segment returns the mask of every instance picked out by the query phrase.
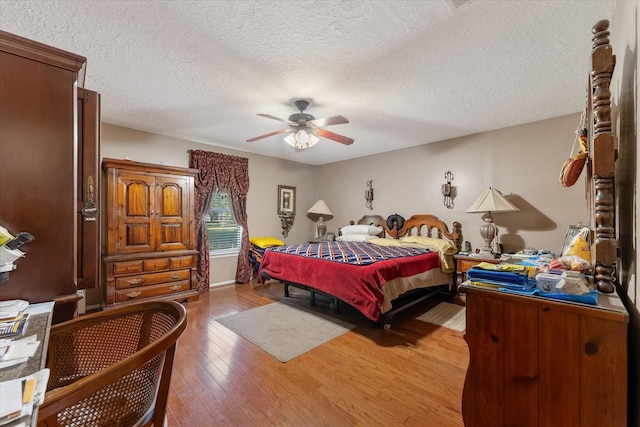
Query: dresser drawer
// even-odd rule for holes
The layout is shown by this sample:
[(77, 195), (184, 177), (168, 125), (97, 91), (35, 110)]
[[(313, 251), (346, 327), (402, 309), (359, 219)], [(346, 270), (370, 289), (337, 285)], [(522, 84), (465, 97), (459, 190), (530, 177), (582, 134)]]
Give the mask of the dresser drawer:
[(174, 269), (177, 268), (187, 268), (192, 266), (193, 261), (194, 257), (190, 256), (186, 256), (182, 257), (174, 257), (170, 258), (169, 264), (170, 268)]
[(144, 271), (152, 271), (165, 270), (169, 268), (170, 263), (168, 258), (156, 258), (152, 259), (144, 260)]
[(190, 289), (190, 281), (188, 280), (141, 287), (124, 290), (119, 290), (115, 292), (115, 302), (124, 302), (147, 298), (168, 295), (174, 293), (186, 291)]
[(115, 278), (115, 289), (126, 289), (136, 287), (141, 287), (163, 283), (184, 280), (190, 281), (190, 270), (177, 270), (175, 271), (170, 271), (158, 273), (153, 273), (141, 275), (136, 275), (124, 277)]
[(131, 261), (113, 262), (113, 275), (131, 274), (143, 272), (143, 264), (142, 260), (134, 260), (136, 261)]

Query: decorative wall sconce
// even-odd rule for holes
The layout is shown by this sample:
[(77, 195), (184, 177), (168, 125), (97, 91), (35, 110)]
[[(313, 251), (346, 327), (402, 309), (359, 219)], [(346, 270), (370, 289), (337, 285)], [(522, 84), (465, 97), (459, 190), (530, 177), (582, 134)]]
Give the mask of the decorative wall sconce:
[(289, 232), (293, 225), (295, 218), (295, 214), (291, 213), (289, 214), (283, 214), (279, 215), (281, 222), (282, 233), (283, 237), (287, 237)]
[(370, 188), (365, 191), (365, 206), (370, 210), (374, 209), (373, 208), (372, 203), (374, 199), (374, 191), (372, 185), (372, 180), (366, 181), (366, 185)]
[(453, 198), (455, 195), (455, 188), (450, 184), (453, 179), (453, 174), (448, 170), (444, 175), (444, 177), (447, 182), (441, 186), (441, 191), (444, 197), (444, 205), (449, 209), (453, 209)]

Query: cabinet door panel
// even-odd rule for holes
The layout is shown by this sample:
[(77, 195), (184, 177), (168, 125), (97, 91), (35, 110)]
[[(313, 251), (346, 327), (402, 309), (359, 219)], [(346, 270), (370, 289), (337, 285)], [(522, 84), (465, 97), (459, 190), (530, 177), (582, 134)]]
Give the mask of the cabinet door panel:
[(124, 173), (118, 175), (117, 210), (121, 225), (118, 229), (118, 253), (129, 253), (146, 252), (154, 249), (155, 243), (154, 231), (152, 226), (154, 206), (152, 190), (154, 182), (154, 178), (150, 176)]
[[(16, 262), (17, 269), (10, 273), (9, 282), (0, 285), (0, 300), (24, 299), (34, 303), (76, 295), (77, 199), (75, 181), (76, 160), (74, 156), (76, 108), (75, 73), (38, 61), (0, 51), (0, 191), (2, 198), (0, 205), (1, 224), (14, 234), (24, 231), (31, 233), (37, 239), (21, 248), (27, 255)], [(73, 304), (55, 304), (54, 322), (71, 319), (75, 310), (75, 300)], [(35, 53), (43, 49), (37, 46), (24, 50)], [(0, 49), (4, 49), (4, 38), (0, 36)]]
[[(539, 335), (538, 312), (538, 306), (534, 304), (522, 303), (504, 303), (504, 319), (505, 338), (504, 342), (505, 398), (505, 420), (504, 425), (521, 427), (532, 426), (538, 426), (538, 415), (539, 375), (537, 359), (531, 355), (538, 355), (538, 339)], [(516, 321), (507, 319), (518, 319)]]
[[(100, 175), (99, 164), (100, 142), (100, 94), (83, 88), (78, 88), (78, 205), (79, 209), (78, 220), (78, 242), (77, 281), (78, 287), (82, 289), (99, 287), (100, 231), (99, 223), (100, 211)], [(92, 213), (91, 208), (97, 209)]]
[(539, 393), (540, 397), (539, 414), (541, 427), (573, 426), (578, 427), (580, 410), (579, 395), (575, 390), (579, 390), (579, 377), (580, 367), (576, 365), (579, 358), (579, 315), (543, 305), (540, 309), (540, 337), (539, 342), (540, 386)]
[(189, 227), (189, 197), (190, 179), (186, 177), (164, 176), (156, 176), (156, 185), (157, 215), (155, 219), (158, 228), (156, 246), (155, 250), (162, 251), (168, 251), (188, 249), (189, 239), (188, 227)]
[[(605, 320), (581, 315), (580, 322), (580, 402), (597, 402), (597, 404), (581, 404), (580, 413), (580, 426), (626, 426), (627, 419), (625, 410), (619, 410), (621, 405), (626, 406), (627, 392), (627, 376), (621, 373), (627, 372), (627, 354), (625, 350), (627, 341), (627, 323)], [(619, 355), (622, 357), (611, 357), (611, 355)]]
[(477, 332), (476, 341), (476, 358), (475, 373), (477, 377), (476, 384), (476, 403), (482, 410), (481, 416), (477, 412), (474, 426), (497, 427), (504, 424), (504, 332), (504, 301), (492, 298), (482, 298), (477, 300), (475, 324)]

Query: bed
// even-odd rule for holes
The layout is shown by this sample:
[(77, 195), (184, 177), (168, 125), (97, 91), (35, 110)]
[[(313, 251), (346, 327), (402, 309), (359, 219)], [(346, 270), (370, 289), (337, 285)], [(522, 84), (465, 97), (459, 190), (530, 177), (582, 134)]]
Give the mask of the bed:
[[(289, 297), (289, 286), (305, 289), (311, 292), (311, 303), (314, 304), (316, 292), (331, 297), (334, 310), (338, 312), (341, 301), (351, 305), (372, 321), (388, 326), (394, 314), (446, 289), (451, 290), (454, 282), (452, 262), (446, 269), (445, 257), (432, 244), (444, 243), (449, 256), (460, 248), (462, 235), (460, 222), (454, 222), (452, 232), (443, 221), (433, 215), (414, 215), (406, 221), (396, 215), (385, 219), (378, 215), (368, 215), (361, 218), (356, 224), (380, 227), (380, 237), (366, 242), (352, 241), (337, 241), (301, 244), (269, 248), (264, 251), (259, 270), (260, 280), (274, 279), (284, 283), (285, 297)], [(416, 298), (404, 298), (415, 293)]]

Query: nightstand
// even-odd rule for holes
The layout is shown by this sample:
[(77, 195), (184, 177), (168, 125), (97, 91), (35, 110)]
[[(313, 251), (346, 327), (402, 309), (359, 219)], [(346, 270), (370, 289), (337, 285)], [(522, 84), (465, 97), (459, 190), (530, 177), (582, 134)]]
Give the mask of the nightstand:
[(455, 283), (456, 292), (454, 294), (455, 302), (460, 305), (465, 305), (465, 296), (459, 292), (458, 288), (463, 282), (467, 280), (466, 273), (470, 268), (482, 262), (488, 262), (494, 264), (498, 264), (502, 262), (501, 258), (482, 256), (476, 256), (459, 254), (455, 254), (454, 256), (455, 264), (456, 285)]

